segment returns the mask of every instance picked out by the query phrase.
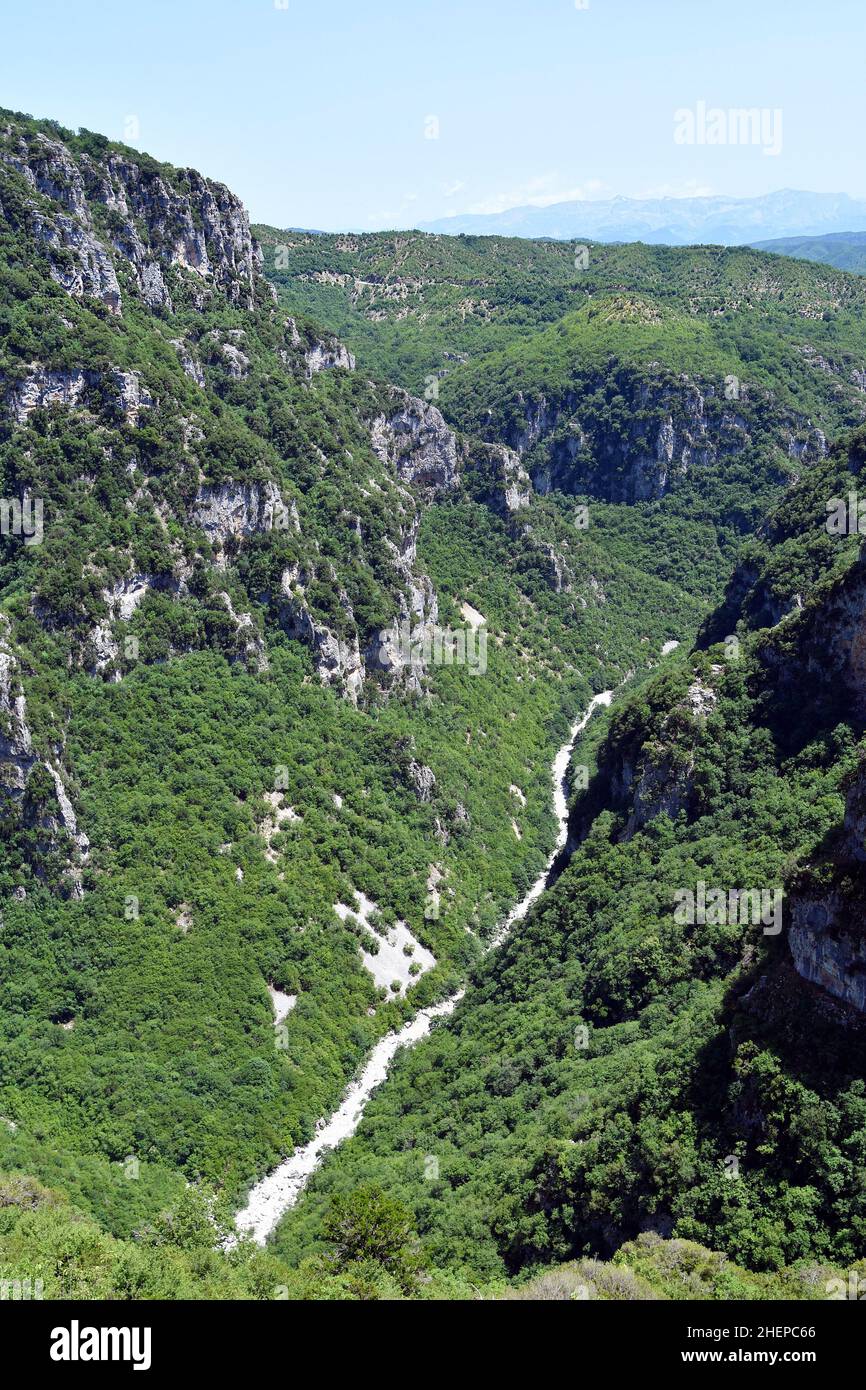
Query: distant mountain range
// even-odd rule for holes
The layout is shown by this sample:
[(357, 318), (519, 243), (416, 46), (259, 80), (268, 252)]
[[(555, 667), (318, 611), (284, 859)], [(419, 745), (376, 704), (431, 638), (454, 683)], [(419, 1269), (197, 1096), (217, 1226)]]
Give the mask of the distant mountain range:
[(603, 201), (569, 201), (545, 207), (524, 206), (493, 214), (465, 214), (421, 224), (422, 231), (450, 234), (500, 235), (558, 239), (584, 238), (597, 241), (641, 241), (657, 244), (682, 245), (701, 243), (728, 245), (753, 244), (758, 240), (866, 231), (866, 202), (845, 195), (783, 190), (754, 198), (712, 197), (641, 199), (621, 197)]
[(866, 274), (866, 231), (829, 234), (821, 237), (807, 236), (784, 238), (752, 243), (754, 248), (807, 260), (817, 261), (857, 273)]

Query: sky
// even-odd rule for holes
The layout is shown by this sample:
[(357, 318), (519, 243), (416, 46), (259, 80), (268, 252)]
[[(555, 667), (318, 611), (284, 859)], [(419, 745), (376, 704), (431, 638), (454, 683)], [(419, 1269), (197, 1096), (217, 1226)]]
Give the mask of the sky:
[[(785, 187), (866, 197), (862, 140), (866, 123), (865, 0), (480, 0), (58, 0), (2, 0), (0, 105), (106, 134), (176, 165), (195, 167), (240, 194), (255, 221), (328, 230), (408, 227), (448, 215), (585, 198), (761, 194)], [(765, 111), (767, 138), (755, 143), (697, 143), (674, 138), (683, 111), (697, 114), (702, 101), (706, 112), (746, 107)]]

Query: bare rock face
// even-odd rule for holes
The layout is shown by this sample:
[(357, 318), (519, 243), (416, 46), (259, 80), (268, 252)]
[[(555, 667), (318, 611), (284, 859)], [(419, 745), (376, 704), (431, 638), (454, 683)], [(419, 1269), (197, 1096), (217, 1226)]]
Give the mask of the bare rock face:
[(858, 718), (866, 714), (866, 560), (862, 556), (821, 595), (819, 602), (802, 607), (796, 603), (779, 628), (759, 649), (759, 657), (771, 673), (777, 698), (830, 704), (842, 698)]
[(523, 467), (518, 454), (504, 447), (494, 452), (501, 462), (502, 493), (506, 511), (515, 512), (531, 505), (532, 487), (529, 475)]
[(407, 770), (408, 779), (420, 802), (425, 803), (432, 801), (436, 785), (436, 776), (430, 768), (414, 759), (409, 764)]
[(193, 505), (191, 520), (205, 531), (211, 543), (222, 549), (229, 540), (239, 540), (258, 532), (269, 531), (277, 527), (286, 528), (289, 523), (289, 512), (275, 483), (268, 481), (263, 483), (227, 483), (216, 485), (203, 485), (199, 489)]
[(38, 239), (52, 251), (71, 253), (71, 257), (62, 254), (50, 256), (50, 273), (55, 282), (73, 297), (91, 296), (106, 305), (114, 315), (120, 315), (122, 311), (122, 295), (115, 268), (107, 249), (93, 233), (69, 216), (59, 215), (49, 219), (36, 212), (32, 219), (32, 228)]
[(176, 349), (185, 374), (201, 388), (205, 388), (205, 379), (201, 365), (189, 345), (182, 339), (171, 339), (171, 343)]
[(211, 346), (208, 363), (217, 364), (228, 372), (229, 376), (235, 380), (244, 380), (249, 373), (250, 359), (242, 350), (241, 344), (245, 335), (242, 330), (221, 331), (215, 328), (208, 336)]
[[(553, 435), (547, 463), (533, 471), (533, 485), (541, 492), (563, 487), (582, 452), (590, 454), (607, 475), (611, 500), (629, 502), (661, 497), (692, 468), (714, 462), (722, 453), (739, 453), (750, 441), (745, 429), (729, 414), (711, 426), (707, 416), (706, 395), (696, 384), (683, 375), (675, 385), (634, 381), (630, 400), (628, 435), (610, 435), (581, 420), (579, 399), (569, 397), (558, 410), (543, 401), (528, 412), (527, 427), (521, 439), (521, 453), (543, 436)], [(657, 419), (660, 411), (664, 412), (660, 424)]]
[(237, 612), (227, 591), (223, 592), (221, 598), (232, 621), (242, 654), (260, 672), (267, 671), (269, 664), (264, 643), (249, 612)]
[(556, 548), (552, 543), (543, 540), (538, 542), (538, 550), (542, 559), (542, 571), (550, 588), (556, 593), (571, 593), (573, 585), (573, 574)]
[(35, 409), (58, 407), (78, 408), (85, 404), (89, 392), (99, 392), (100, 403), (118, 409), (129, 425), (136, 425), (142, 411), (153, 407), (153, 399), (136, 372), (113, 369), (106, 374), (81, 369), (51, 370), (33, 362), (26, 377), (6, 385), (0, 380), (0, 399), (17, 424), (24, 426)]
[[(519, 391), (515, 397), (518, 419), (504, 427), (503, 441), (527, 462), (534, 489), (543, 495), (554, 489), (570, 493), (590, 489), (610, 501), (626, 503), (663, 497), (688, 472), (739, 455), (753, 443), (756, 404), (776, 425), (779, 453), (811, 463), (827, 453), (826, 439), (807, 419), (781, 407), (766, 396), (739, 386), (737, 404), (726, 402), (720, 384), (662, 374), (650, 381), (634, 373), (621, 372), (615, 387), (628, 404), (626, 429), (609, 429), (584, 408), (584, 391), (570, 390), (552, 401), (542, 394), (526, 399)], [(605, 378), (599, 377), (597, 390), (611, 390)]]
[(142, 384), (139, 372), (115, 370), (112, 374), (112, 380), (117, 392), (117, 401), (128, 424), (136, 425), (143, 410), (150, 409), (153, 405), (153, 399), (146, 387)]
[(801, 431), (799, 435), (789, 434), (787, 442), (787, 451), (789, 456), (803, 462), (812, 463), (817, 461), (826, 456), (828, 449), (827, 439), (823, 431), (819, 429), (808, 426)]
[(863, 908), (863, 890), (866, 879), (866, 767), (861, 766), (847, 793), (843, 824), (831, 852), (833, 857), (806, 870), (795, 879), (788, 900), (789, 929), (788, 943), (794, 967), (800, 976), (859, 1013), (866, 1014), (866, 913)]
[[(589, 789), (589, 811), (581, 810), (581, 826), (586, 827), (601, 808), (610, 808), (624, 818), (624, 823), (618, 839), (627, 841), (658, 817), (664, 815), (675, 821), (682, 813), (689, 819), (695, 812), (695, 775), (696, 755), (705, 722), (715, 707), (718, 695), (709, 680), (695, 676), (681, 698), (649, 725), (642, 723), (636, 728), (620, 735), (615, 724), (599, 754), (598, 772)], [(712, 667), (713, 674), (721, 674), (722, 667)], [(574, 831), (578, 838), (583, 831), (578, 825)]]
[(823, 896), (795, 898), (790, 905), (792, 920), (788, 936), (790, 950), (794, 965), (800, 976), (862, 1014), (866, 1014), (866, 935), (862, 922), (853, 917), (844, 897), (833, 892)]
[(59, 405), (67, 407), (79, 406), (87, 389), (99, 385), (98, 374), (84, 370), (56, 371), (47, 370), (34, 363), (27, 377), (11, 384), (5, 392), (4, 402), (18, 425), (24, 425), (34, 410)]
[(459, 451), (457, 437), (447, 424), (438, 408), (409, 394), (400, 388), (391, 388), (389, 395), (393, 409), (375, 419), (371, 428), (371, 443), (374, 451), (383, 463), (394, 467), (402, 481), (429, 491), (450, 491), (459, 485)]
[(143, 170), (130, 156), (112, 154), (104, 168), (105, 179), (98, 197), (121, 216), (144, 224), (147, 232), (147, 249), (156, 260), (172, 267), (183, 267), (220, 289), (238, 307), (251, 308), (255, 298), (255, 279), (263, 257), (250, 232), (248, 217), (239, 199), (223, 185), (205, 179), (196, 170), (180, 170), (181, 185), (176, 187), (159, 174)]
[(690, 767), (678, 768), (665, 756), (656, 761), (646, 756), (636, 770), (624, 769), (625, 777), (631, 793), (632, 809), (622, 838), (628, 840), (644, 826), (664, 813), (673, 821), (688, 808), (692, 788)]
[(184, 575), (155, 575), (136, 572), (118, 580), (101, 591), (101, 596), (106, 606), (106, 615), (95, 627), (89, 635), (84, 657), (84, 668), (92, 674), (112, 674), (114, 681), (122, 678), (119, 663), (122, 652), (116, 624), (129, 622), (150, 592), (167, 593), (175, 597), (188, 591)]
[(467, 446), (468, 458), (463, 479), (473, 496), (498, 514), (506, 518), (530, 505), (533, 491), (530, 477), (516, 451), (506, 445), (472, 442)]
[(298, 565), (283, 572), (278, 605), (280, 620), (288, 635), (303, 641), (311, 650), (318, 675), (323, 684), (340, 686), (351, 703), (357, 704), (365, 682), (365, 670), (354, 625), (354, 616), (347, 595), (341, 590), (340, 598), (353, 632), (351, 637), (339, 636), (314, 617), (306, 598), (306, 590), (310, 582), (310, 575)]
[(421, 692), (426, 672), (423, 656), (425, 642), (433, 642), (439, 613), (438, 597), (429, 576), (417, 571), (417, 542), (421, 521), (420, 513), (414, 512), (412, 523), (402, 535), (399, 545), (387, 542), (392, 553), (393, 562), (401, 581), (397, 612), (392, 622), (368, 643), (363, 653), (365, 668), (383, 679), (388, 688), (402, 688), (406, 693), (417, 694)]
[(309, 377), (323, 370), (338, 369), (349, 371), (355, 371), (355, 357), (343, 344), (336, 340), (329, 343), (319, 339), (305, 355), (305, 360)]
[(26, 701), (21, 684), (17, 660), (4, 643), (0, 650), (0, 795), (4, 799), (19, 800), (24, 791), (27, 775), (35, 760), (32, 735), (27, 722)]
[(89, 841), (79, 826), (59, 768), (36, 749), (28, 721), (26, 698), (21, 677), (20, 665), (9, 644), (8, 623), (0, 617), (0, 817), (14, 821), (23, 817), (31, 776), (35, 773), (47, 774), (54, 786), (54, 809), (48, 809), (35, 824), (44, 837), (40, 846), (41, 850), (59, 850), (65, 863), (64, 873), (72, 897), (82, 896), (80, 879), (81, 867), (89, 857)]
[[(33, 191), (30, 228), (49, 249), (52, 276), (70, 295), (98, 297), (113, 313), (121, 314), (123, 305), (114, 256), (122, 259), (142, 300), (153, 310), (172, 312), (173, 304), (164, 274), (175, 267), (192, 273), (206, 287), (214, 287), (237, 307), (252, 308), (262, 258), (241, 202), (222, 185), (206, 179), (192, 169), (171, 173), (144, 165), (132, 155), (107, 149), (103, 157), (73, 153), (64, 143), (41, 132), (25, 136), (9, 125), (0, 127), (0, 158), (17, 171)], [(100, 205), (106, 212), (97, 217), (95, 206)]]

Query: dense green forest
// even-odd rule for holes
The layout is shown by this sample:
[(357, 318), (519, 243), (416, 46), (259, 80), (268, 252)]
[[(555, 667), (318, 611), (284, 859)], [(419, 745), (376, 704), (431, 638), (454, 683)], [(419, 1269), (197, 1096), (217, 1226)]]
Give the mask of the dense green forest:
[(797, 259), (805, 259), (860, 274), (866, 273), (866, 231), (831, 233), (821, 236), (783, 237), (755, 243), (755, 247), (778, 255), (792, 256)]
[[(857, 579), (857, 539), (826, 532), (825, 500), (857, 485), (863, 437), (828, 445), (863, 420), (863, 281), (796, 261), (714, 248), (589, 247), (586, 267), (562, 244), (419, 236), (320, 237), (258, 229), (262, 255), (239, 201), (224, 187), (86, 132), (0, 111), (0, 496), (41, 527), (2, 526), (0, 566), (0, 1279), (43, 1278), (47, 1297), (379, 1298), (574, 1297), (809, 1297), (864, 1254), (862, 1037), (855, 1024), (807, 992), (780, 939), (727, 923), (696, 931), (673, 920), (672, 895), (694, 883), (816, 892), (829, 873), (863, 732), (854, 672), (826, 680), (812, 661), (794, 727), (777, 687), (848, 603)], [(248, 1186), (315, 1133), (378, 1038), (463, 984), (467, 992), (452, 1021), (399, 1057), (354, 1137), (328, 1159), (267, 1250), (224, 1242)], [(541, 870), (554, 843), (550, 761), (594, 693), (616, 690), (614, 712), (593, 722), (575, 756), (593, 775), (574, 791), (572, 860), (506, 945), (488, 954), (491, 934)], [(485, 665), (389, 660), (384, 633), (464, 629), (467, 609), (484, 620)], [(382, 985), (364, 962), (399, 921), (435, 963)], [(377, 905), (372, 925), (334, 910), (359, 894)], [(294, 1004), (276, 1031), (270, 988)], [(796, 1041), (820, 1036), (820, 1057)]]
[[(834, 538), (826, 529), (826, 498), (846, 496), (859, 479), (866, 441), (862, 434), (815, 469), (787, 498), (741, 562), (751, 584), (728, 640), (714, 645), (712, 625), (688, 662), (646, 684), (614, 714), (604, 738), (578, 754), (596, 770), (571, 812), (581, 845), (518, 935), (474, 971), (472, 992), (449, 1026), (401, 1057), (366, 1113), (362, 1127), (315, 1179), (302, 1205), (285, 1221), (276, 1248), (291, 1258), (316, 1241), (321, 1203), (361, 1182), (378, 1182), (411, 1204), (433, 1258), (501, 1276), (543, 1262), (608, 1255), (643, 1230), (711, 1244), (751, 1269), (771, 1271), (804, 1259), (853, 1262), (864, 1249), (865, 1035), (861, 1017), (806, 985), (791, 965), (788, 916), (781, 931), (739, 917), (680, 924), (673, 906), (687, 887), (779, 890), (795, 903), (806, 871), (826, 860), (835, 873), (847, 852), (838, 844), (845, 808), (862, 766), (864, 717), (843, 634), (839, 660), (808, 663), (803, 652), (812, 631), (832, 650), (835, 602), (859, 571), (857, 537)], [(754, 623), (755, 600), (783, 569), (789, 586), (788, 616), (774, 630)], [(419, 1154), (437, 1155), (437, 1181), (427, 1182)]]

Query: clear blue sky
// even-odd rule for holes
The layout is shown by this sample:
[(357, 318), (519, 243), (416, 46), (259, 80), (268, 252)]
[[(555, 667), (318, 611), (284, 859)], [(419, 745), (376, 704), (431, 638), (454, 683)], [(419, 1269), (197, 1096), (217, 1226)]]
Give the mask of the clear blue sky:
[[(682, 195), (698, 191), (749, 196), (785, 187), (866, 195), (862, 148), (866, 121), (866, 3), (861, 0), (593, 0), (584, 11), (571, 0), (286, 0), (152, 0), (3, 0), (0, 105), (103, 132), (175, 164), (194, 166), (240, 193), (255, 220), (327, 229), (409, 226), (454, 212), (491, 211), (526, 202), (574, 197)], [(673, 112), (703, 100), (710, 106), (781, 108), (784, 143), (779, 157), (766, 157), (758, 146), (678, 146), (673, 139)], [(428, 117), (438, 118), (438, 139), (424, 138)]]

